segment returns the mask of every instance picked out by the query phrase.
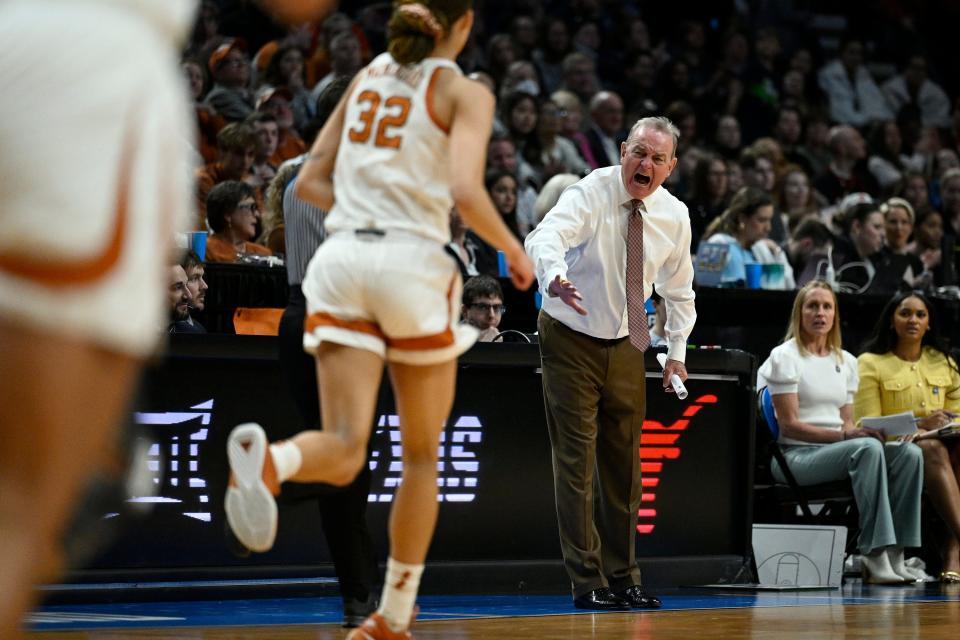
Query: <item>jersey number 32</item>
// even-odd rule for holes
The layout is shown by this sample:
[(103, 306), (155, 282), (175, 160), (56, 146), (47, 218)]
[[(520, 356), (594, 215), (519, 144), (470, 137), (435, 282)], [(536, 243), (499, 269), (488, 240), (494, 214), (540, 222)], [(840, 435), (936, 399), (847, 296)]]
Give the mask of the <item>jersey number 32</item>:
[(401, 129), (407, 121), (412, 101), (407, 97), (391, 96), (383, 100), (378, 92), (366, 90), (359, 93), (357, 103), (368, 105), (359, 113), (359, 123), (348, 131), (349, 140), (358, 143), (366, 143), (376, 130), (374, 138), (374, 145), (380, 147), (398, 149), (402, 141), (402, 135), (395, 130)]

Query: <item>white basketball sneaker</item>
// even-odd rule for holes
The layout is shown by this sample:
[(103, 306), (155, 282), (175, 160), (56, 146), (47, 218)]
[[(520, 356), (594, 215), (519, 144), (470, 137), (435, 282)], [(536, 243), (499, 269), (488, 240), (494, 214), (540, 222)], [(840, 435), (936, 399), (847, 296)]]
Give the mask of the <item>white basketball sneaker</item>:
[(257, 423), (245, 423), (234, 428), (228, 437), (227, 452), (231, 474), (224, 502), (228, 523), (238, 541), (254, 552), (264, 552), (272, 548), (276, 535), (278, 519), (278, 510), (275, 498), (279, 493), (279, 484), (267, 438), (263, 429)]

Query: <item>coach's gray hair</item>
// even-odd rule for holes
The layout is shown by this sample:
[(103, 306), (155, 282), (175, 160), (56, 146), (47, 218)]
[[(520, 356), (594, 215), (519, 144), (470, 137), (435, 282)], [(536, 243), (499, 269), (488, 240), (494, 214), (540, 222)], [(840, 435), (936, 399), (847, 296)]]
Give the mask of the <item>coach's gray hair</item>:
[(651, 116), (639, 119), (631, 128), (627, 140), (633, 138), (637, 131), (641, 128), (645, 127), (653, 129), (669, 135), (673, 138), (673, 148), (672, 157), (676, 157), (676, 153), (680, 136), (679, 130), (673, 122), (669, 118), (662, 116)]

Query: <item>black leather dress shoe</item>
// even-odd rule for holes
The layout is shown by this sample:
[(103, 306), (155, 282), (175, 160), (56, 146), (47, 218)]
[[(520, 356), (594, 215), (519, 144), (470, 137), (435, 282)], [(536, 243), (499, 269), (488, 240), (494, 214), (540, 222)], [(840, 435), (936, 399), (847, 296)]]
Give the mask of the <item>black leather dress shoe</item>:
[(622, 598), (617, 596), (608, 587), (601, 587), (575, 598), (573, 602), (575, 608), (595, 610), (611, 610), (624, 611), (630, 609), (630, 604)]
[(662, 607), (661, 602), (657, 597), (647, 593), (643, 587), (639, 585), (633, 585), (615, 595), (627, 602), (631, 608), (642, 609), (654, 609)]

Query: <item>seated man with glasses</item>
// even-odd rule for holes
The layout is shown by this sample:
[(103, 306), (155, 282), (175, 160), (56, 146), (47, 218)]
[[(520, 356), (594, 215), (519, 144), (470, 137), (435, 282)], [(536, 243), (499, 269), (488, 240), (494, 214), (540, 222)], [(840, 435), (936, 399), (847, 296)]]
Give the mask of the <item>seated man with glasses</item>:
[(503, 303), (503, 293), (499, 282), (494, 278), (488, 275), (478, 275), (467, 280), (463, 287), (461, 315), (461, 321), (476, 327), (480, 331), (479, 342), (492, 342), (499, 334), (498, 326), (506, 309)]

